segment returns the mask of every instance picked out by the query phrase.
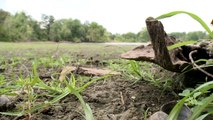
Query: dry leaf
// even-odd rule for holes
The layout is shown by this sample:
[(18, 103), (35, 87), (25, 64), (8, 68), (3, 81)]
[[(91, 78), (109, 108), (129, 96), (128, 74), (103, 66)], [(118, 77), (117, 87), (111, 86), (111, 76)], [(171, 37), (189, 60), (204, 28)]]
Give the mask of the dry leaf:
[(59, 80), (62, 81), (66, 78), (67, 75), (76, 70), (76, 67), (72, 66), (66, 66), (66, 68), (65, 66), (60, 74)]

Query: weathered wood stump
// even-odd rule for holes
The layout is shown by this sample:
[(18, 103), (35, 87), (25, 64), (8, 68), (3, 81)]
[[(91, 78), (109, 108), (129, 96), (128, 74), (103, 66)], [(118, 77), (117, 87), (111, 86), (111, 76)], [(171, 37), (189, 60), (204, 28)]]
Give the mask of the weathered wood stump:
[(203, 44), (203, 43), (196, 45), (187, 45), (179, 47), (169, 51), (167, 47), (176, 43), (176, 39), (172, 36), (168, 36), (166, 32), (164, 30), (163, 24), (159, 21), (151, 17), (150, 17), (146, 19), (146, 21), (147, 29), (149, 33), (151, 41), (151, 44), (147, 46), (141, 46), (137, 47), (130, 51), (121, 55), (121, 58), (131, 60), (142, 61), (146, 61), (151, 62), (157, 64), (167, 70), (174, 72), (182, 73), (189, 70), (191, 71), (189, 72), (184, 73), (188, 76), (197, 77), (204, 79), (206, 76), (210, 79), (213, 79), (213, 67), (202, 67), (199, 65), (205, 66), (207, 63), (204, 61), (199, 62), (195, 64), (194, 60), (195, 61), (201, 59), (213, 59), (213, 52), (209, 49), (208, 45), (211, 44), (213, 45), (211, 42)]

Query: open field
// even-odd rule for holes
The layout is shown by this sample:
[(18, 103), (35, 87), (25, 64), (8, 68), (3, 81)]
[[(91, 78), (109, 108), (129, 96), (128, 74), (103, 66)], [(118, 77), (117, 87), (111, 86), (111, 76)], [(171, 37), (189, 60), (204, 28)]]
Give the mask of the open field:
[[(153, 113), (159, 110), (161, 105), (172, 100), (176, 99), (172, 93), (171, 88), (171, 78), (158, 67), (149, 63), (124, 60), (120, 59), (119, 55), (135, 47), (136, 46), (86, 43), (81, 44), (61, 43), (43, 42), (27, 43), (0, 43), (0, 95), (7, 95), (11, 100), (13, 106), (3, 110), (1, 110), (11, 115), (0, 115), (0, 120), (22, 119), (45, 120), (85, 120), (84, 108), (79, 100), (79, 93), (85, 102), (89, 105), (96, 120), (143, 120)], [(104, 69), (106, 68), (121, 73), (120, 75), (106, 76), (102, 77), (92, 75), (88, 76), (80, 74), (76, 72), (67, 75), (66, 80), (62, 81), (59, 81), (60, 74), (64, 67), (67, 66), (83, 67)], [(84, 86), (86, 84), (89, 86)]]

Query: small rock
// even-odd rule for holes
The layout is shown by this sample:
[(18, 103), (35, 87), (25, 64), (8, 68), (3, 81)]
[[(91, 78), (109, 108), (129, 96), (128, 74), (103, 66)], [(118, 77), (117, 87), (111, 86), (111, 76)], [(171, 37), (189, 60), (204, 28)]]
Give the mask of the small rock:
[(135, 100), (137, 98), (134, 96), (132, 96), (131, 99)]
[(7, 96), (3, 95), (1, 95), (0, 98), (0, 111), (5, 111), (6, 108), (8, 104), (12, 103), (11, 102)]
[(150, 116), (148, 120), (167, 120), (168, 115), (165, 113), (161, 111), (159, 111)]
[(15, 107), (14, 103), (12, 103), (10, 99), (5, 95), (1, 95), (0, 98), (0, 112), (7, 111), (7, 110)]
[(9, 98), (7, 96), (3, 95), (1, 95), (0, 98), (0, 106), (2, 106), (10, 102)]

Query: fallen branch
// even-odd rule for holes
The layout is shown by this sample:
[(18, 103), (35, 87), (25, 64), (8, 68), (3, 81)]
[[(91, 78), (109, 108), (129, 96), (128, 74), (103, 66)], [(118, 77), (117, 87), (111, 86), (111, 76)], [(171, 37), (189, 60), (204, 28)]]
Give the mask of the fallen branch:
[(72, 66), (67, 66), (63, 68), (60, 74), (59, 80), (62, 81), (66, 78), (66, 76), (70, 74), (71, 73), (76, 74), (74, 75), (79, 74), (87, 76), (97, 76), (112, 75), (119, 75), (122, 73), (114, 71), (113, 71), (109, 69), (104, 68), (106, 69), (91, 68), (76, 66), (78, 67)]

